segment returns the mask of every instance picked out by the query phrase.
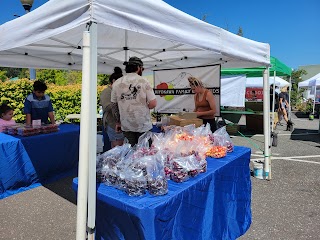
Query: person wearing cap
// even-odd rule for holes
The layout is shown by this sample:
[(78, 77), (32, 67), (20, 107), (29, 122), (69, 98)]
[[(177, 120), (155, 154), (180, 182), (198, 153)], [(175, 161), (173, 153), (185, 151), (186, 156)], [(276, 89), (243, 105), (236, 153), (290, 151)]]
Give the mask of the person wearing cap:
[(194, 97), (195, 107), (194, 112), (196, 112), (198, 118), (202, 119), (204, 124), (210, 123), (211, 129), (213, 133), (216, 129), (215, 117), (216, 109), (215, 100), (212, 92), (204, 87), (202, 82), (198, 79), (194, 77), (189, 77), (188, 79), (190, 87), (194, 92), (195, 93)]
[(125, 63), (126, 67), (125, 66), (126, 75), (120, 78), (113, 84), (111, 96), (111, 102), (117, 103), (118, 105), (120, 116), (120, 122), (116, 124), (116, 130), (119, 131), (119, 127), (132, 146), (138, 143), (139, 136), (152, 129), (152, 125), (150, 113), (150, 109), (156, 108), (156, 97), (151, 86), (147, 79), (141, 77), (144, 69), (143, 67), (143, 63), (139, 57), (131, 57), (127, 63)]

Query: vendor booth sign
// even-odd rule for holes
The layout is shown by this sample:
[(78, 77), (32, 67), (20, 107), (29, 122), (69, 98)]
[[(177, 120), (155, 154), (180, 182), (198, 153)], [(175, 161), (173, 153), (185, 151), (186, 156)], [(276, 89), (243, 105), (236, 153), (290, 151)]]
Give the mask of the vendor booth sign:
[(184, 111), (189, 112), (193, 112), (195, 108), (194, 99), (194, 93), (191, 89), (189, 85), (188, 77), (193, 76), (199, 79), (203, 82), (205, 88), (211, 90), (215, 98), (216, 106), (216, 116), (220, 116), (220, 84), (221, 86), (220, 77), (220, 65), (213, 65), (209, 66), (205, 66), (189, 68), (166, 69), (162, 70), (154, 70), (154, 90), (157, 100), (157, 106), (155, 109), (156, 112), (161, 113), (176, 113)]
[(248, 88), (247, 86), (246, 91), (245, 97), (246, 101), (262, 101), (263, 99), (263, 88), (256, 88), (258, 87)]

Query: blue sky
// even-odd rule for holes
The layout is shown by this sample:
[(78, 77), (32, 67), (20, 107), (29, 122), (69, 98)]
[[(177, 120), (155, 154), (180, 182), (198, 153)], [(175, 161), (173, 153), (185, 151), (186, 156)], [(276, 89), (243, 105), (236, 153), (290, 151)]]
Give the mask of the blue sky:
[[(226, 29), (231, 32), (236, 33), (241, 26), (245, 37), (260, 42), (269, 43), (271, 47), (271, 55), (276, 57), (290, 67), (295, 69), (304, 65), (309, 65), (320, 64), (320, 0), (271, 0), (267, 1), (231, 0), (164, 0), (169, 4), (197, 18), (201, 19), (205, 14), (207, 22), (216, 26)], [(24, 10), (19, 0), (1, 0), (2, 4), (0, 18), (0, 25), (15, 18), (13, 14), (24, 15)], [(47, 0), (34, 0), (34, 2), (32, 10), (47, 2)]]

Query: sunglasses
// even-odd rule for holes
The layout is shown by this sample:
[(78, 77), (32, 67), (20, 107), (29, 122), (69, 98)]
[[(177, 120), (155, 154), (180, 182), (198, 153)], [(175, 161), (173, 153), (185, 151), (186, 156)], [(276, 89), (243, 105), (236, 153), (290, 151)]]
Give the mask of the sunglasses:
[(189, 82), (190, 87), (193, 88), (191, 87), (196, 87), (200, 86), (198, 82), (196, 81), (192, 82)]

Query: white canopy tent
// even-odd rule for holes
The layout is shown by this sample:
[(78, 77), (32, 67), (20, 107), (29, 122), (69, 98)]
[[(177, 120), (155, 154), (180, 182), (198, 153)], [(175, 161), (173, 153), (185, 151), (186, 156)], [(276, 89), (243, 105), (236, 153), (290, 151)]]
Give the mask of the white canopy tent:
[[(52, 0), (33, 11), (21, 17), (0, 26), (0, 65), (10, 67), (76, 69), (83, 71), (82, 89), (80, 139), (80, 149), (77, 215), (77, 239), (86, 239), (86, 226), (93, 231), (95, 224), (95, 196), (96, 110), (96, 98), (97, 72), (110, 74), (115, 66), (119, 66), (131, 56), (140, 57), (144, 63), (144, 67), (150, 70), (163, 68), (192, 67), (219, 63), (226, 68), (262, 66), (268, 68), (270, 61), (270, 49), (268, 44), (260, 43), (241, 37), (199, 20), (174, 8), (160, 0), (139, 0), (125, 1), (103, 0)], [(265, 165), (266, 177), (269, 172), (269, 116), (268, 71), (264, 70), (264, 101)]]
[(316, 86), (320, 86), (320, 73), (319, 73), (314, 76), (304, 81), (298, 83), (298, 87), (301, 88), (309, 88), (307, 87), (313, 86), (314, 82), (310, 82), (313, 80), (317, 81), (315, 82)]
[[(254, 88), (254, 87), (258, 88), (261, 87), (262, 89), (263, 85), (263, 77), (250, 77), (246, 79), (246, 87)], [(290, 83), (283, 79), (277, 76), (273, 77), (269, 77), (269, 85), (275, 83), (275, 86), (279, 86), (280, 88), (291, 85), (290, 84)]]
[(298, 88), (308, 88), (309, 92), (308, 93), (309, 97), (311, 94), (313, 98), (313, 115), (315, 111), (316, 94), (317, 88), (317, 86), (320, 86), (320, 73), (319, 73), (314, 76), (302, 82), (298, 83)]
[(82, 69), (82, 32), (87, 28), (90, 21), (97, 23), (99, 29), (97, 34), (98, 44), (98, 72), (104, 73), (112, 72), (114, 66), (120, 66), (130, 56), (136, 56), (142, 58), (147, 69), (196, 66), (220, 63), (229, 68), (234, 67), (266, 66), (269, 61), (269, 45), (256, 42), (243, 38), (190, 16), (174, 8), (159, 0), (151, 1), (143, 0), (129, 1), (93, 0), (51, 0), (28, 14), (2, 25), (0, 29), (2, 34), (0, 44), (0, 65), (9, 67), (13, 66), (43, 68)]

